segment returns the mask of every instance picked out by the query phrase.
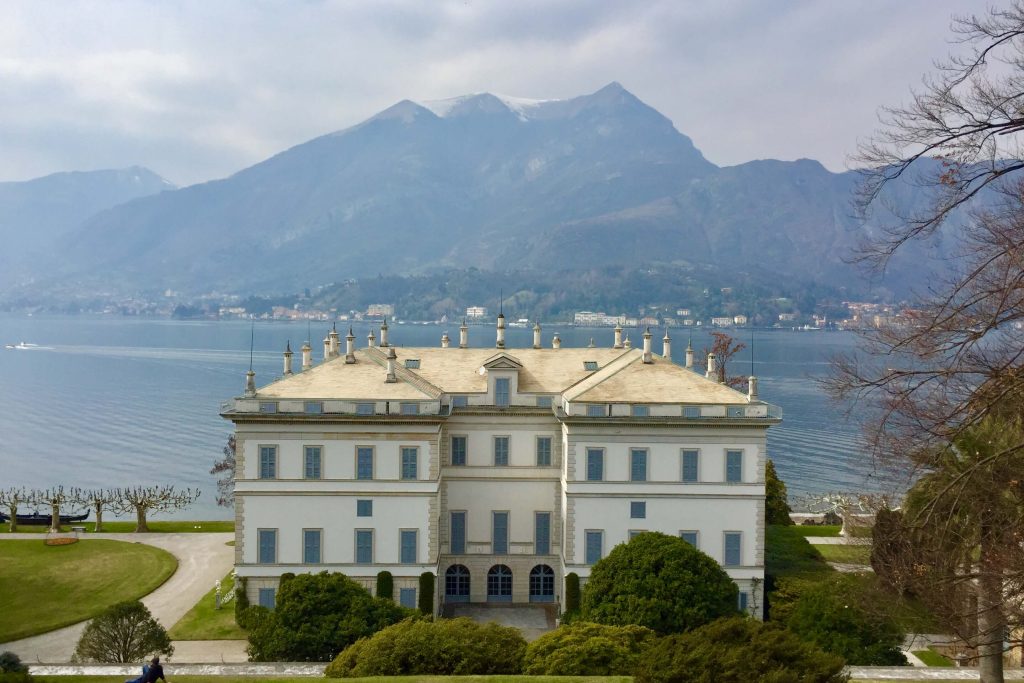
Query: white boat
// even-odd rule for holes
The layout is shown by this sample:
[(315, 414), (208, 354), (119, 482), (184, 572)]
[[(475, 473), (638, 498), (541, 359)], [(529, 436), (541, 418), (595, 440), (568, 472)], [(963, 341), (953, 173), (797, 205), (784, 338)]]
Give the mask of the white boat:
[(28, 343), (23, 341), (16, 344), (9, 344), (4, 347), (8, 349), (21, 350), (43, 350), (51, 347), (43, 347), (33, 343)]

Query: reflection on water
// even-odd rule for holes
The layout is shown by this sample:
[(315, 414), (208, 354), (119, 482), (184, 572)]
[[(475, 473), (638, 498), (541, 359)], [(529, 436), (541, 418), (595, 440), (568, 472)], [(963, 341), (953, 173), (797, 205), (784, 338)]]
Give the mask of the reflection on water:
[[(52, 348), (31, 351), (0, 348), (0, 485), (50, 486), (57, 483), (83, 487), (165, 482), (204, 490), (190, 516), (227, 517), (227, 512), (214, 506), (214, 480), (207, 472), (223, 446), (232, 425), (218, 417), (220, 403), (241, 392), (249, 362), (249, 323), (240, 322), (190, 322), (121, 318), (0, 316), (0, 344), (27, 342)], [(830, 354), (852, 348), (856, 338), (844, 333), (770, 331), (756, 333), (754, 372), (760, 379), (761, 398), (784, 407), (784, 423), (769, 431), (769, 453), (792, 493), (880, 488), (862, 451), (858, 427), (848, 421), (842, 410), (828, 402), (813, 379), (827, 373)], [(307, 323), (263, 323), (256, 324), (253, 362), (260, 385), (281, 373), (281, 351), (289, 339), (294, 350), (307, 338)], [(392, 343), (411, 346), (438, 345), (444, 327), (397, 325), (392, 327)], [(586, 346), (592, 337), (598, 345), (611, 345), (612, 330), (557, 328), (565, 346)], [(487, 325), (470, 327), (471, 346), (494, 346), (494, 330)], [(506, 332), (510, 349), (532, 345), (532, 330), (514, 327)], [(751, 372), (749, 348), (732, 361), (730, 375)], [(317, 356), (328, 327), (322, 324), (312, 326), (312, 344)], [(685, 332), (673, 331), (677, 360), (682, 360)], [(702, 331), (692, 339), (698, 352), (710, 343)], [(356, 326), (358, 343), (364, 344), (368, 326)], [(556, 328), (547, 326), (543, 334), (546, 345)], [(457, 336), (457, 323), (447, 331)]]

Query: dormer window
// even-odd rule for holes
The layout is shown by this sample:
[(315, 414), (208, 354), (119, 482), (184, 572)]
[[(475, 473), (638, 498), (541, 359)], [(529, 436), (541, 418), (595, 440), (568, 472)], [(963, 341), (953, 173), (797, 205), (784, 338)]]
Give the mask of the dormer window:
[(323, 411), (323, 403), (318, 401), (306, 401), (304, 404), (304, 412), (308, 414), (321, 414)]
[(584, 361), (584, 369), (587, 371), (594, 371), (598, 370), (598, 361)]
[(468, 407), (468, 397), (464, 395), (456, 395), (451, 397), (451, 406), (455, 408)]
[(510, 382), (509, 378), (495, 378), (495, 405), (501, 407), (508, 407), (510, 403)]
[(420, 359), (405, 359), (404, 364), (405, 368), (410, 369), (420, 369)]
[(587, 407), (587, 417), (604, 417), (606, 413), (604, 405), (600, 404), (588, 404)]
[(649, 417), (649, 406), (643, 405), (632, 405), (632, 417)]
[(278, 402), (259, 402), (259, 413), (278, 413)]

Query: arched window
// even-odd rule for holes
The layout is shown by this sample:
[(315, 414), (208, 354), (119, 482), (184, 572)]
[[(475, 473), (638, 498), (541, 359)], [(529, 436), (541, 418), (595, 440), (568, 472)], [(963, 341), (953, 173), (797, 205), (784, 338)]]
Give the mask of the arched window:
[(512, 602), (512, 572), (506, 565), (495, 565), (488, 571), (487, 584), (488, 591), (487, 600), (491, 602)]
[(446, 570), (445, 577), (445, 596), (446, 602), (469, 602), (470, 596), (470, 572), (464, 565), (452, 565)]
[(552, 568), (547, 565), (537, 565), (531, 571), (529, 577), (529, 598), (530, 602), (553, 602), (554, 598), (554, 572)]

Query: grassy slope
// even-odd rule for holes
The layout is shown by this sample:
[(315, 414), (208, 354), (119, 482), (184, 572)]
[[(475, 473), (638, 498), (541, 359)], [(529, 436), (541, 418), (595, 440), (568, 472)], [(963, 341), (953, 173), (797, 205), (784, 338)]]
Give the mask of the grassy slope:
[[(578, 677), (530, 676), (461, 676), (457, 677), (435, 676), (407, 676), (403, 677), (376, 677), (337, 679), (352, 683), (542, 683), (630, 683), (631, 677)], [(176, 683), (202, 683), (206, 681), (215, 681), (219, 683), (251, 683), (255, 681), (262, 683), (308, 683), (312, 680), (321, 680), (314, 677), (246, 677), (224, 676), (179, 676), (173, 674), (173, 664), (168, 664), (165, 668), (166, 675)], [(124, 676), (36, 676), (34, 680), (38, 683), (124, 683)]]
[(820, 545), (815, 548), (823, 557), (826, 561), (847, 564), (870, 565), (871, 546), (859, 545)]
[(56, 629), (94, 616), (117, 601), (137, 599), (149, 593), (166, 581), (177, 568), (177, 559), (164, 550), (140, 544), (98, 539), (62, 546), (47, 546), (40, 542), (25, 540), (0, 540), (0, 643)]
[(841, 525), (795, 525), (790, 528), (796, 530), (792, 533), (807, 537), (838, 537), (841, 529)]
[[(234, 532), (234, 521), (166, 521), (149, 521), (148, 525), (151, 533), (191, 533), (214, 532)], [(103, 533), (126, 533), (135, 531), (136, 524), (134, 521), (113, 520), (103, 522)], [(17, 533), (45, 533), (49, 530), (47, 526), (37, 526), (22, 525), (17, 528)], [(85, 522), (73, 526), (84, 526), (88, 533), (93, 533), (95, 522)], [(8, 524), (0, 524), (0, 532), (5, 533), (9, 531)], [(62, 525), (61, 530), (67, 532), (71, 532), (71, 525)]]
[[(229, 603), (220, 610), (215, 610), (215, 600), (214, 589), (212, 589), (170, 629), (169, 634), (173, 640), (229, 640), (247, 639), (247, 633), (236, 624), (234, 617), (234, 602)], [(229, 573), (222, 581), (221, 597), (229, 596), (235, 584)]]

